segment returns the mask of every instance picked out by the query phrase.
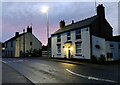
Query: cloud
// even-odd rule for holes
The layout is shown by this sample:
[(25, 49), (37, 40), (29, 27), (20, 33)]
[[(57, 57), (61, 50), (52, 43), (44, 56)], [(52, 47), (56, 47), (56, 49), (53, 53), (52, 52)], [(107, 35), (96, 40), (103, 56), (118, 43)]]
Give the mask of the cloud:
[[(49, 18), (50, 34), (55, 32), (58, 28), (59, 30), (59, 22), (62, 18), (63, 19), (66, 21), (66, 24), (70, 24), (72, 20), (78, 21), (82, 20), (86, 18), (88, 18), (96, 14), (95, 5), (95, 3), (93, 2), (3, 2), (2, 7), (2, 15), (3, 35), (3, 41), (4, 41), (9, 38), (13, 36), (15, 31), (23, 32), (21, 31), (25, 28), (26, 28), (27, 25), (33, 24), (33, 29), (34, 33), (39, 39), (40, 40), (45, 44), (47, 43), (46, 40), (46, 14), (41, 13), (40, 10), (41, 6), (44, 5), (48, 5), (49, 7)], [(116, 19), (117, 19), (116, 14), (117, 12), (116, 7), (116, 3), (104, 3), (104, 5), (106, 9), (106, 16), (108, 20), (115, 30), (114, 32), (116, 33), (116, 31), (117, 27), (115, 23), (117, 22)], [(9, 32), (6, 32), (6, 30), (9, 30)], [(99, 4), (98, 2), (97, 4)], [(44, 39), (43, 37), (44, 35)]]

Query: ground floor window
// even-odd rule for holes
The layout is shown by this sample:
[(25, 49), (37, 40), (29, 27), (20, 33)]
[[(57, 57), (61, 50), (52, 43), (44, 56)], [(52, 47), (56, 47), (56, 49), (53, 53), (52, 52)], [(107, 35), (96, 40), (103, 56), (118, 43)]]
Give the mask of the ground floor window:
[(81, 53), (81, 43), (76, 43), (76, 55), (81, 55), (82, 51)]
[(11, 57), (13, 57), (13, 52), (11, 50)]
[(120, 43), (118, 48), (119, 50), (120, 48)]
[(61, 54), (61, 44), (57, 45), (57, 50), (58, 54)]

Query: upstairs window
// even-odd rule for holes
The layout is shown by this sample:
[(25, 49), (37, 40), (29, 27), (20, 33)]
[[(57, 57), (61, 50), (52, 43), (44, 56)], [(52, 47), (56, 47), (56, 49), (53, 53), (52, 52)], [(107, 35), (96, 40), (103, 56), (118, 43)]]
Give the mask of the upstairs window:
[(71, 40), (71, 32), (67, 32), (67, 40)]
[(61, 42), (61, 35), (58, 35), (57, 38), (57, 42)]
[(11, 41), (11, 47), (13, 47), (13, 41)]
[(76, 40), (79, 39), (81, 39), (81, 30), (80, 29), (75, 31), (76, 33)]
[(32, 42), (30, 42), (30, 46), (32, 46)]
[(13, 57), (13, 51), (11, 51), (11, 57)]
[(7, 43), (6, 41), (5, 46), (7, 49)]

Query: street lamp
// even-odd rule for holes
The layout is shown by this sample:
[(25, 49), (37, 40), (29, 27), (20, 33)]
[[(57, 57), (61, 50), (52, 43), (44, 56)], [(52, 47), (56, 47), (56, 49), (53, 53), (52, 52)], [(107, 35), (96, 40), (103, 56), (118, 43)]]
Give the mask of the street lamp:
[(49, 37), (49, 24), (48, 11), (48, 7), (47, 6), (43, 6), (41, 10), (42, 13), (46, 13), (47, 15), (47, 40)]
[[(48, 7), (47, 6), (43, 6), (41, 10), (42, 13), (46, 13), (47, 15), (47, 40), (48, 42), (49, 41), (48, 37), (49, 39), (49, 24), (48, 11)], [(47, 42), (47, 55), (49, 58), (49, 43)]]

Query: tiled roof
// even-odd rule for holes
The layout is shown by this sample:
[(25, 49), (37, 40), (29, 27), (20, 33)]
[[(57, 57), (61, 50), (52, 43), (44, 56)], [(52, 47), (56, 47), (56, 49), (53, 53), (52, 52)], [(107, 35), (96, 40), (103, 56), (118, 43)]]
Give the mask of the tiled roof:
[(72, 30), (79, 28), (80, 28), (90, 25), (95, 19), (96, 21), (97, 15), (94, 16), (86, 19), (85, 19), (81, 21), (79, 21), (75, 23), (68, 25), (58, 30), (54, 33), (53, 32), (52, 36), (57, 34), (61, 33)]
[(110, 39), (105, 40), (107, 41), (113, 41), (120, 42), (120, 35), (115, 35), (117, 36), (114, 36)]
[(4, 42), (7, 42), (12, 41), (25, 34), (27, 33), (21, 33), (23, 34), (19, 34), (18, 36), (15, 36)]
[(120, 42), (120, 35), (116, 35), (118, 36), (113, 36), (113, 40), (116, 41)]

